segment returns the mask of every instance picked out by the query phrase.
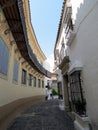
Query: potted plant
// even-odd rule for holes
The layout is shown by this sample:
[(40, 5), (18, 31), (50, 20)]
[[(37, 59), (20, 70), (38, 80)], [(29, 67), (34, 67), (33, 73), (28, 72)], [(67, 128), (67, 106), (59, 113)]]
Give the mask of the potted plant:
[(84, 116), (85, 115), (86, 117), (86, 100), (84, 99), (82, 100), (78, 99), (75, 103), (75, 107), (76, 111), (80, 116)]

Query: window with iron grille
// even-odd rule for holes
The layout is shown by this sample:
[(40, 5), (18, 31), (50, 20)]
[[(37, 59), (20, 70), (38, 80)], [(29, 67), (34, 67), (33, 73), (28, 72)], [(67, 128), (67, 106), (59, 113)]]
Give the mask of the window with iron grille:
[(73, 110), (73, 111), (81, 113), (80, 112), (80, 109), (82, 113), (85, 112), (86, 112), (85, 106), (86, 104), (84, 103), (86, 103), (84, 99), (82, 85), (81, 75), (81, 71), (76, 71), (70, 75), (70, 83), (71, 97), (72, 104), (71, 105), (73, 106), (71, 106)]
[(38, 80), (38, 87), (40, 88), (41, 87), (40, 80), (39, 78)]
[(34, 77), (34, 87), (36, 87), (36, 77)]
[(27, 74), (26, 70), (22, 69), (22, 84), (26, 84), (27, 80)]
[(44, 81), (42, 79), (42, 88), (44, 88)]
[(33, 77), (30, 73), (29, 75), (29, 86), (32, 86), (32, 83)]

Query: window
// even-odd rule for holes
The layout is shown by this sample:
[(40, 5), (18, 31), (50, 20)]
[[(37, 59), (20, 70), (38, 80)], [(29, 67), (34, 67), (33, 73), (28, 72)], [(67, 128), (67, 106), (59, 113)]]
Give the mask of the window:
[(47, 80), (47, 84), (49, 87), (49, 80)]
[(77, 102), (81, 102), (81, 104), (84, 100), (82, 86), (81, 74), (80, 71), (77, 71), (73, 73), (70, 75), (70, 84), (71, 94), (72, 108), (73, 110), (77, 112), (76, 108), (76, 104)]
[(32, 86), (32, 83), (33, 77), (30, 73), (29, 75), (29, 86)]
[(9, 50), (2, 40), (0, 38), (0, 73), (5, 74), (3, 75), (7, 75), (8, 69), (8, 62), (9, 54)]
[(65, 56), (65, 46), (63, 42), (62, 45), (60, 52), (59, 59), (59, 60), (60, 65)]
[(42, 79), (42, 88), (44, 88), (44, 81)]
[(36, 77), (34, 77), (34, 87), (36, 87)]
[(16, 81), (18, 81), (18, 74), (19, 68), (18, 63), (15, 59), (14, 62), (14, 70), (13, 79)]
[(22, 84), (26, 84), (27, 77), (27, 73), (23, 68), (22, 70)]
[(40, 87), (41, 83), (40, 85), (40, 79), (38, 79), (38, 86), (40, 89), (41, 85)]

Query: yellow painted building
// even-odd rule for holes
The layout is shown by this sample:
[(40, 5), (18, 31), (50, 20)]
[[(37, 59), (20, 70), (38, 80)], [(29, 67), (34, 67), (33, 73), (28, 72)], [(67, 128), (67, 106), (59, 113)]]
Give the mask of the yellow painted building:
[(30, 46), (31, 46), (34, 53), (37, 57), (40, 63), (42, 64), (46, 59), (46, 57), (42, 51), (38, 43), (34, 30), (31, 22), (30, 13), (29, 4), (29, 0), (25, 0), (27, 1), (23, 0), (24, 13), (25, 17), (27, 30), (28, 34), (28, 38)]
[[(29, 2), (28, 0), (24, 1), (20, 0), (14, 1), (1, 0), (3, 1), (0, 1), (0, 112), (8, 105), (13, 102), (19, 101), (21, 98), (23, 102), (24, 101), (23, 99), (36, 96), (41, 96), (45, 95), (45, 89), (44, 80), (45, 76), (50, 77), (50, 72), (44, 69), (43, 64), (46, 58), (39, 45), (37, 41), (37, 39), (35, 35), (34, 30), (31, 24), (30, 17)], [(0, 120), (2, 117), (1, 115)]]

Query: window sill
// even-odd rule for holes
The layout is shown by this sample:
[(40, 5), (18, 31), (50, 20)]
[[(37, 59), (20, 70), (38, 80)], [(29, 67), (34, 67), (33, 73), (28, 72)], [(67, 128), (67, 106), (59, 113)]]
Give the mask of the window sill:
[(2, 73), (0, 73), (0, 78), (5, 79), (3, 80), (8, 80), (8, 79), (7, 75), (6, 75)]
[(32, 85), (27, 85), (30, 87), (32, 87)]
[(24, 87), (27, 87), (27, 84), (20, 84)]
[(18, 81), (13, 80), (13, 84), (18, 85)]
[(74, 125), (76, 130), (89, 130), (89, 126), (90, 122), (89, 118), (86, 116), (87, 117), (82, 117), (77, 114), (78, 113), (73, 112), (72, 113), (75, 117)]

